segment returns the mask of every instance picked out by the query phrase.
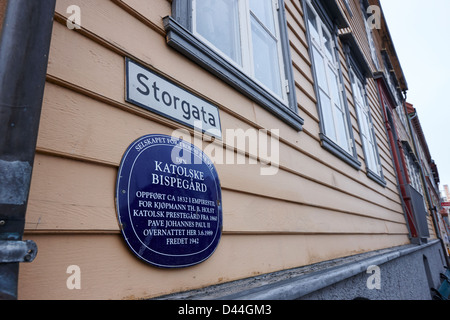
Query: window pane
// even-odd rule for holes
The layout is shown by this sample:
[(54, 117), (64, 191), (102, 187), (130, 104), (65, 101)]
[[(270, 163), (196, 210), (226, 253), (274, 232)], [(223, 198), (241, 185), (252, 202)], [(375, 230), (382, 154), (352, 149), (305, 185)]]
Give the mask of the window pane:
[(253, 13), (259, 20), (259, 21), (263, 23), (266, 28), (272, 32), (272, 34), (275, 34), (275, 28), (273, 12), (272, 5), (272, 0), (250, 0), (250, 9)]
[(240, 42), (239, 17), (238, 6), (238, 0), (217, 0), (213, 1), (207, 0), (196, 0), (196, 31), (210, 42), (222, 52), (234, 61), (240, 65), (242, 65)]
[(367, 138), (370, 142), (373, 142), (372, 135), (371, 124), (370, 119), (368, 113), (364, 112), (363, 111), (363, 115), (364, 129), (365, 130), (364, 133)]
[(320, 91), (320, 99), (322, 114), (322, 119), (324, 123), (325, 131), (326, 136), (332, 140), (336, 142), (337, 142), (337, 140), (334, 123), (332, 110), (331, 107), (331, 102), (329, 98), (324, 94), (322, 90), (318, 90)]
[(367, 142), (367, 148), (368, 150), (367, 155), (369, 159), (368, 158), (369, 169), (378, 174), (379, 174), (379, 172), (377, 164), (375, 151), (373, 145)]
[[(363, 100), (364, 102), (362, 95), (361, 89), (359, 85), (359, 83), (354, 83), (355, 79), (352, 84), (353, 86), (354, 94), (356, 101), (355, 101), (360, 107), (363, 106)], [(353, 77), (356, 77), (354, 74)]]
[(367, 140), (365, 140), (364, 147), (365, 153), (367, 158), (366, 162), (367, 162), (368, 169), (369, 169), (374, 172), (377, 172), (377, 170), (374, 170), (375, 165), (374, 163), (372, 153), (374, 152), (371, 152), (371, 147), (367, 142)]
[(333, 48), (332, 41), (330, 35), (326, 32), (324, 28), (323, 29), (323, 43), (325, 48), (325, 52), (330, 62), (334, 62)]
[(368, 112), (368, 108), (364, 94), (364, 89), (358, 80), (358, 86), (359, 97), (361, 104), (361, 105), (365, 111), (366, 112)]
[(364, 95), (364, 87), (360, 81), (352, 71), (352, 88), (354, 93), (355, 101), (355, 105), (360, 125), (360, 133), (365, 154), (367, 166), (370, 170), (380, 176), (381, 176), (381, 170), (380, 172), (379, 162), (376, 150), (376, 144), (373, 133), (371, 128), (371, 124), (370, 113), (368, 105)]
[(335, 104), (337, 104), (340, 110), (342, 111), (341, 102), (339, 91), (339, 84), (338, 77), (335, 73), (333, 69), (328, 64), (328, 75), (330, 87), (330, 92), (331, 96)]
[(342, 148), (348, 152), (350, 152), (349, 138), (347, 128), (347, 122), (345, 117), (345, 113), (341, 112), (339, 109), (335, 109), (336, 131), (337, 131), (338, 139), (338, 143)]
[(367, 118), (367, 114), (364, 113), (362, 109), (358, 104), (357, 107), (358, 112), (357, 114), (360, 120), (361, 129), (361, 133), (367, 140), (369, 137), (369, 123)]
[(279, 62), (277, 43), (261, 26), (252, 16), (251, 26), (252, 30), (253, 56), (255, 77), (280, 97), (282, 96), (281, 87), (281, 80)]
[(325, 69), (324, 64), (324, 60), (322, 56), (314, 46), (312, 46), (312, 48), (314, 59), (315, 70), (319, 86), (325, 91), (328, 92), (328, 86), (327, 82)]
[[(370, 122), (367, 112), (365, 108), (365, 104), (363, 96), (362, 89), (360, 85), (360, 81), (357, 79), (355, 74), (351, 70), (352, 74), (352, 88), (355, 101), (355, 107), (359, 121), (360, 125), (360, 133), (365, 140), (369, 138), (369, 134)], [(363, 140), (363, 144), (365, 143)]]
[(369, 159), (369, 169), (371, 169), (371, 170), (379, 175), (381, 175), (381, 171), (380, 170), (381, 166), (377, 155), (375, 142), (372, 137), (373, 137), (372, 133), (371, 133), (368, 140), (366, 144), (367, 144), (369, 151), (368, 155)]
[(320, 39), (317, 25), (316, 16), (309, 6), (306, 6), (309, 25), (309, 30), (312, 38), (314, 38), (318, 44), (320, 43), (319, 39), (319, 37)]

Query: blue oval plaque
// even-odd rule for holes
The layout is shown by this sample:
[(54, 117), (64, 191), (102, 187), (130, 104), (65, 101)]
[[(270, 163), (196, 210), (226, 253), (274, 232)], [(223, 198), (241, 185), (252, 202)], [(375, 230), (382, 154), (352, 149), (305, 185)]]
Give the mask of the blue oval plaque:
[(141, 259), (155, 266), (167, 268), (186, 267), (200, 263), (210, 257), (217, 247), (221, 236), (222, 222), (221, 188), (217, 172), (211, 160), (197, 147), (178, 138), (160, 134), (153, 134), (141, 137), (132, 143), (125, 152), (118, 173), (116, 189), (116, 203), (121, 231), (130, 249)]

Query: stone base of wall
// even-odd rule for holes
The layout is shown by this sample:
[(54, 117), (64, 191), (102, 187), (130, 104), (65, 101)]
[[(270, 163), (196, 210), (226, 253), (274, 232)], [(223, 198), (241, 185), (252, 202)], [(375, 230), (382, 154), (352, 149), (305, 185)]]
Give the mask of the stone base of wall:
[(174, 294), (157, 298), (159, 300), (172, 300), (176, 299), (193, 300), (213, 299), (226, 300), (347, 300), (357, 299), (390, 300), (432, 300), (431, 288), (438, 289), (441, 282), (439, 273), (445, 273), (446, 259), (439, 240), (434, 240), (422, 245), (409, 245), (381, 250), (333, 260), (299, 268), (277, 272), (191, 291)]

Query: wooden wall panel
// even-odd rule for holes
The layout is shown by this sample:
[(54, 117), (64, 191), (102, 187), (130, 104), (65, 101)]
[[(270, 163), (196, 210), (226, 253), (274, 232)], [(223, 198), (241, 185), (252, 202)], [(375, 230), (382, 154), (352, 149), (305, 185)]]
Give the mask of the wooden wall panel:
[[(107, 105), (48, 83), (46, 88), (41, 128), (38, 143), (38, 147), (48, 151), (53, 150), (61, 151), (65, 155), (73, 154), (100, 163), (119, 165), (121, 158), (129, 143), (139, 137), (147, 133), (158, 133), (170, 134), (174, 130), (158, 123), (153, 123), (141, 117)], [(252, 165), (256, 168), (245, 168), (241, 174), (241, 165), (225, 164), (229, 146), (224, 150), (223, 165), (218, 166), (221, 171), (227, 173), (224, 181), (230, 181), (228, 187), (232, 187), (234, 183), (231, 177), (238, 176), (248, 177), (250, 170), (255, 174), (254, 178), (249, 177), (252, 183), (243, 185), (238, 190), (255, 192), (253, 184), (260, 186), (258, 182), (270, 179), (274, 184), (281, 180), (289, 188), (298, 189), (288, 184), (293, 179), (297, 179), (290, 173), (296, 173), (307, 180), (299, 185), (307, 185), (312, 182), (318, 182), (334, 189), (343, 191), (342, 197), (353, 194), (372, 203), (384, 206), (397, 212), (402, 212), (398, 201), (392, 200), (384, 194), (373, 192), (367, 192), (359, 187), (358, 183), (345, 177), (330, 168), (316, 163), (309, 157), (303, 154), (292, 155), (293, 149), (281, 143), (280, 148), (280, 154), (287, 155), (280, 158), (280, 169), (276, 176), (270, 177), (260, 177), (259, 172), (259, 165)], [(289, 200), (300, 199), (304, 196), (299, 189)], [(55, 95), (66, 97), (58, 103), (48, 98)], [(279, 196), (289, 194), (289, 190), (283, 190)], [(248, 158), (244, 163), (249, 163)], [(330, 195), (335, 191), (330, 190)], [(249, 130), (244, 126), (243, 130)], [(306, 198), (310, 198), (307, 192)], [(267, 191), (268, 196), (272, 193)], [(108, 113), (108, 117), (103, 116)]]
[[(38, 244), (39, 252), (33, 263), (21, 265), (21, 275), (19, 281), (19, 299), (27, 300), (66, 299), (76, 300), (117, 299), (137, 299), (148, 298), (191, 289), (248, 277), (276, 270), (288, 269), (298, 265), (306, 265), (322, 261), (331, 257), (336, 257), (389, 246), (394, 238), (396, 243), (406, 243), (404, 236), (363, 235), (356, 241), (347, 236), (299, 235), (224, 235), (215, 253), (206, 262), (180, 271), (167, 269), (153, 268), (141, 262), (130, 253), (120, 235), (112, 234), (69, 235), (65, 234), (32, 234), (32, 239)], [(72, 265), (79, 266), (81, 273), (80, 289), (69, 290), (66, 284), (69, 276), (66, 269)]]
[[(54, 56), (58, 57), (62, 56), (69, 60), (71, 55), (80, 61), (87, 61), (79, 66), (77, 72), (72, 72), (67, 66), (67, 61), (53, 61), (51, 56), (51, 62), (49, 66), (49, 74), (56, 78), (64, 80), (102, 96), (123, 104), (123, 74), (124, 70), (123, 61), (118, 55), (111, 52), (108, 55), (108, 50), (100, 45), (92, 42), (91, 40), (80, 37), (73, 33), (73, 38), (67, 39), (68, 35), (64, 34), (60, 36), (60, 32), (64, 32), (65, 28), (55, 24), (55, 34), (53, 42), (55, 47), (59, 48), (63, 47), (65, 52), (55, 52)], [(307, 145), (307, 150), (319, 158), (323, 159), (335, 168), (343, 171), (352, 176), (354, 175), (354, 170), (350, 168), (344, 163), (326, 151), (317, 147), (316, 141), (309, 148), (308, 141), (308, 137), (302, 137), (273, 116), (265, 110), (251, 103), (246, 99), (241, 97), (239, 102), (235, 102), (237, 94), (231, 94), (227, 96), (231, 102), (225, 104), (231, 108), (237, 106), (244, 107), (238, 111), (231, 110), (213, 100), (212, 102), (217, 104), (227, 112), (246, 121), (250, 121), (258, 128), (281, 128), (281, 139), (285, 140), (289, 143), (296, 141), (295, 143), (304, 149)], [(99, 67), (95, 67), (95, 56), (101, 56), (104, 60), (104, 64), (109, 66), (108, 71), (102, 72)], [(221, 91), (225, 91), (230, 90), (230, 88), (221, 84)], [(86, 83), (81, 75), (87, 77), (92, 80)], [(196, 81), (201, 82), (202, 77), (197, 77)], [(252, 109), (246, 109), (245, 105), (249, 105)], [(184, 72), (179, 68), (183, 75), (190, 72)], [(103, 83), (103, 76), (108, 80)], [(83, 50), (83, 48), (89, 48), (89, 50)], [(244, 114), (245, 109), (249, 112)], [(117, 89), (121, 85), (121, 90)], [(209, 80), (210, 76), (206, 75)], [(58, 43), (59, 39), (62, 43)], [(222, 127), (226, 128), (226, 124)]]
[[(41, 231), (78, 231), (82, 233), (100, 231), (119, 231), (116, 215), (114, 199), (116, 172), (116, 168), (101, 166), (90, 163), (43, 155), (37, 155), (33, 179), (33, 186), (30, 193), (29, 208), (27, 215), (27, 232)], [(284, 199), (280, 196), (271, 198), (264, 194), (264, 189), (254, 194), (232, 189), (226, 186), (231, 183), (225, 180), (223, 192), (224, 233), (274, 233), (329, 234), (338, 233), (357, 234), (364, 233), (407, 234), (401, 214), (389, 216), (371, 216), (370, 212), (377, 212), (366, 207), (365, 210), (340, 210), (338, 203), (333, 208), (325, 203), (317, 205), (310, 199), (304, 202)], [(230, 180), (236, 180), (233, 176)], [(330, 196), (331, 201), (335, 198)]]
[[(66, 8), (73, 3), (69, 0), (58, 0), (56, 10), (42, 114), (26, 224), (26, 235), (38, 242), (39, 252), (36, 261), (22, 268), (20, 298), (29, 299), (65, 298), (72, 299), (116, 299), (150, 297), (209, 285), (364, 252), (408, 243), (408, 235), (374, 83), (370, 79), (368, 88), (387, 187), (383, 187), (366, 176), (362, 147), (342, 47), (340, 54), (359, 159), (363, 164), (358, 172), (320, 146), (318, 114), (301, 1), (285, 0), (288, 28), (299, 113), (305, 121), (304, 131), (297, 132), (267, 111), (179, 53), (167, 46), (161, 18), (170, 14), (170, 1), (113, 0), (109, 1), (77, 1), (82, 11), (82, 29), (73, 31), (65, 27)], [(114, 196), (118, 167), (124, 151), (137, 137), (152, 133), (172, 134), (176, 128), (191, 130), (163, 117), (125, 102), (125, 56), (130, 58), (164, 75), (185, 89), (219, 106), (224, 141), (203, 142), (203, 147), (212, 146), (223, 151), (224, 156), (237, 154), (244, 156), (245, 164), (216, 164), (222, 186), (224, 223), (223, 238), (216, 252), (209, 260), (192, 268), (168, 271), (150, 267), (134, 258), (121, 239), (115, 211)], [(227, 142), (227, 129), (256, 130), (262, 129), (279, 130), (279, 169), (275, 176), (262, 176), (258, 154), (253, 154), (249, 145), (242, 149)], [(78, 264), (82, 269), (82, 291), (68, 290), (65, 284), (67, 265)]]

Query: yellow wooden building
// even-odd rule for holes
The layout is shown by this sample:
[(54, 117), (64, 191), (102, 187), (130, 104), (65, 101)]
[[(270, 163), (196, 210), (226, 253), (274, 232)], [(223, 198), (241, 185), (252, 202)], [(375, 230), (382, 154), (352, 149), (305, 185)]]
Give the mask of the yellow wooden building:
[[(369, 5), (380, 7), (378, 1), (258, 0), (212, 1), (150, 0), (56, 0), (42, 106), (23, 237), (36, 243), (39, 252), (33, 262), (21, 264), (18, 279), (18, 299), (115, 299), (251, 297), (262, 298), (332, 298), (330, 289), (338, 292), (335, 298), (430, 298), (429, 287), (436, 287), (446, 259), (430, 215), (427, 220), (429, 235), (417, 241), (410, 231), (380, 101), (379, 81), (390, 77), (392, 71), (384, 68), (384, 55), (390, 59), (399, 87), (406, 83), (395, 53), (385, 48), (385, 38), (391, 36), (385, 28), (373, 28)], [(210, 258), (193, 267), (174, 269), (158, 268), (140, 261), (127, 247), (120, 231), (115, 203), (115, 190), (118, 171), (124, 152), (134, 140), (148, 134), (176, 135), (182, 132), (204, 148), (213, 146), (216, 153), (215, 164), (221, 183), (223, 215), (223, 228), (220, 243)], [(138, 106), (127, 99), (127, 61), (131, 61), (219, 108), (221, 138), (195, 134), (194, 129), (162, 114)], [(273, 142), (267, 155), (274, 172), (261, 175), (268, 162), (254, 145), (234, 141), (249, 141), (253, 132), (266, 132)], [(416, 285), (410, 296), (389, 289), (399, 266), (419, 280), (404, 285)], [(366, 281), (370, 264), (381, 267), (382, 289), (367, 288)], [(397, 122), (408, 121), (401, 102), (394, 117)], [(310, 277), (319, 269), (324, 283), (314, 286)], [(360, 279), (361, 288), (344, 289), (349, 279)], [(285, 279), (292, 279), (289, 289), (297, 288), (294, 295), (286, 295)], [(7, 5), (4, 9), (5, 22), (9, 14)], [(6, 23), (1, 31), (9, 31)]]

